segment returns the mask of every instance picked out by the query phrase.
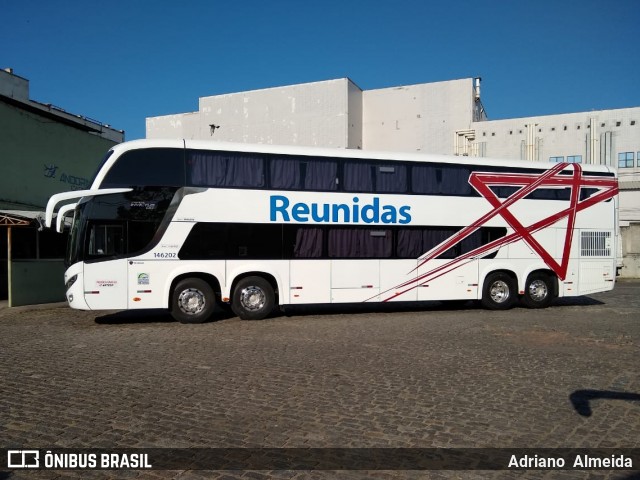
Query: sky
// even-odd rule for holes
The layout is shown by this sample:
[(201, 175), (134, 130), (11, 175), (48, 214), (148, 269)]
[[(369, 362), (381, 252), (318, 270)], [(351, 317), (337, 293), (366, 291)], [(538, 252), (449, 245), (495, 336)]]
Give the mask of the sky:
[(347, 77), (364, 90), (481, 76), (481, 98), (490, 120), (640, 106), (640, 0), (496, 0), (492, 1), (368, 0), (180, 0), (109, 0), (0, 0), (0, 68), (13, 68), (15, 74), (30, 81), (30, 99), (51, 104), (125, 131), (126, 141), (145, 137), (145, 117), (197, 111), (199, 97)]

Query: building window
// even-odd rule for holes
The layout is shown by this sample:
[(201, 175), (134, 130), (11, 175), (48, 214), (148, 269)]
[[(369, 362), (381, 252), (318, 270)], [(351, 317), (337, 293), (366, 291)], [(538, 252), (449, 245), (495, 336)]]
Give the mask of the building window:
[(553, 156), (549, 158), (549, 161), (553, 163), (560, 163), (564, 162), (564, 156)]
[(582, 155), (575, 155), (571, 156), (567, 156), (567, 163), (581, 163), (582, 161)]
[(637, 162), (638, 160), (637, 166), (640, 167), (640, 151), (638, 152), (637, 153)]
[(618, 154), (618, 167), (621, 168), (630, 168), (634, 166), (634, 152), (623, 152)]

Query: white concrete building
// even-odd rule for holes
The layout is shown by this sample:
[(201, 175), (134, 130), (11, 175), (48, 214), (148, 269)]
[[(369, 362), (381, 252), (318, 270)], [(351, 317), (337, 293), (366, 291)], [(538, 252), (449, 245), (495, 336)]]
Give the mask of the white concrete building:
[(347, 78), (200, 98), (198, 111), (188, 113), (148, 118), (146, 122), (146, 138), (171, 138), (212, 139), (239, 142), (346, 148), (358, 148), (371, 150), (422, 151), (432, 153), (453, 153), (453, 132), (462, 125), (470, 126), (473, 121), (485, 119), (474, 78), (409, 86), (363, 91)]
[(621, 192), (620, 197), (621, 201), (620, 218), (625, 222), (640, 222), (640, 107), (630, 108), (489, 121), (473, 123), (472, 129), (475, 140), (469, 142), (485, 156), (495, 158), (515, 158), (547, 162), (571, 162), (609, 165), (618, 168)]
[(199, 111), (158, 117), (146, 118), (146, 138), (215, 139), (224, 141), (397, 151), (419, 151), (430, 153), (530, 160), (545, 162), (571, 162), (604, 164), (618, 167), (620, 182), (620, 218), (624, 236), (625, 268), (623, 274), (640, 277), (640, 208), (640, 107), (488, 121), (480, 97), (480, 78), (473, 78), (363, 91), (348, 78), (340, 79), (199, 98)]

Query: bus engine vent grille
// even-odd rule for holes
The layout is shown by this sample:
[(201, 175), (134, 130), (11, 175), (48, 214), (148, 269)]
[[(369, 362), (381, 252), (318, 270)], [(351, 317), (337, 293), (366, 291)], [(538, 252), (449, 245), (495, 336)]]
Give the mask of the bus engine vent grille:
[(605, 232), (583, 231), (581, 234), (581, 257), (606, 257), (611, 256), (611, 232)]

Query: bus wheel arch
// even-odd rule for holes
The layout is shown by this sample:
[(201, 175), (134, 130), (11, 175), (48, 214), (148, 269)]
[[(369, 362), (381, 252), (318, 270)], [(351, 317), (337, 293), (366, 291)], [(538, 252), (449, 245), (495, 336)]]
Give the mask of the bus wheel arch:
[(496, 270), (489, 273), (485, 278), (483, 283), (481, 303), (484, 307), (493, 310), (505, 310), (511, 308), (515, 303), (518, 297), (518, 284), (517, 277), (514, 272), (507, 270)]
[(543, 269), (533, 271), (529, 273), (525, 282), (524, 291), (522, 298), (524, 305), (529, 308), (547, 308), (558, 295), (558, 281), (556, 275), (551, 271)]
[(178, 276), (172, 281), (169, 298), (169, 309), (173, 318), (182, 323), (202, 323), (208, 320), (214, 312), (218, 301), (220, 289), (218, 280), (212, 275), (201, 273), (189, 273)]
[(231, 307), (234, 313), (243, 320), (260, 320), (265, 318), (270, 315), (278, 303), (278, 285), (276, 279), (272, 275), (261, 272), (247, 272), (235, 278), (232, 285), (231, 292)]

